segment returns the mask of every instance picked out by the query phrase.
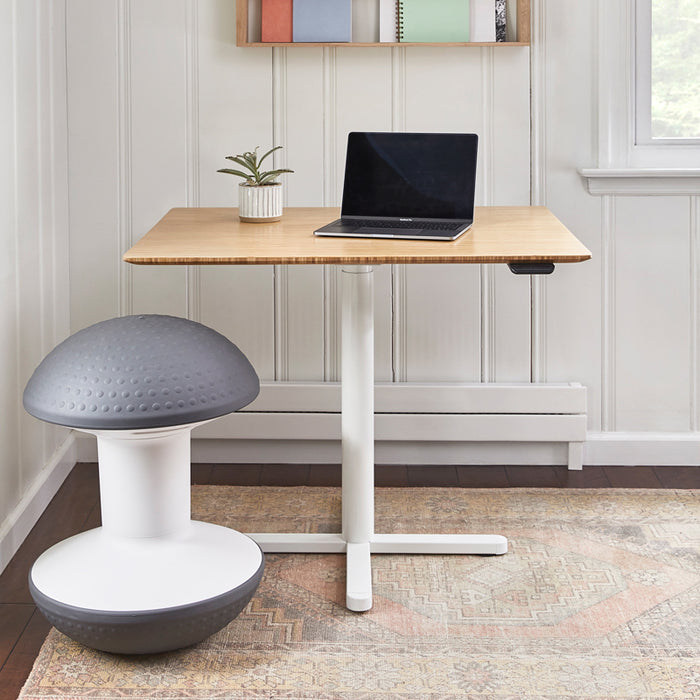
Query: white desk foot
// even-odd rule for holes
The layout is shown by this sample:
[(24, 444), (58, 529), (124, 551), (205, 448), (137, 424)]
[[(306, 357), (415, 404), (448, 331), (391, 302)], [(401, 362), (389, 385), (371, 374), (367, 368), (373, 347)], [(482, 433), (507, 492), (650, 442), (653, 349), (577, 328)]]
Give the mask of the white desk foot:
[(270, 553), (274, 552), (319, 553), (346, 553), (346, 543), (340, 534), (292, 533), (247, 533), (260, 547), (262, 551)]
[(583, 442), (568, 442), (568, 470), (583, 470)]
[(375, 534), (372, 539), (371, 548), (372, 553), (438, 554), (465, 554), (488, 555), (501, 555), (507, 553), (508, 547), (507, 539), (499, 535), (462, 535), (428, 534), (424, 535), (412, 534), (393, 534), (379, 535)]
[(347, 543), (347, 574), (346, 605), (349, 610), (358, 612), (367, 611), (372, 607), (372, 581), (370, 547), (370, 543)]

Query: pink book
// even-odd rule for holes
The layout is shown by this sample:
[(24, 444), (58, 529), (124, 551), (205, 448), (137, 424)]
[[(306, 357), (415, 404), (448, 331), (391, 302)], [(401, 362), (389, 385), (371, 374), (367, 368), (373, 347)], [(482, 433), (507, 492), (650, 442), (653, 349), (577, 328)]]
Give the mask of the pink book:
[(293, 4), (292, 0), (262, 0), (261, 31), (261, 41), (274, 43), (281, 42), (292, 42), (293, 38)]

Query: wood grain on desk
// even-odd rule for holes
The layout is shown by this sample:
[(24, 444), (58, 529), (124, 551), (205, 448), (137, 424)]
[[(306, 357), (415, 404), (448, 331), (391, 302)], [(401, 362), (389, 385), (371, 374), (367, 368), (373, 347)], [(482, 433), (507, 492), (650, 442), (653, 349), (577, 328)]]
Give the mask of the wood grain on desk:
[(541, 207), (484, 207), (475, 209), (475, 221), (471, 230), (453, 242), (321, 237), (313, 236), (314, 230), (340, 216), (338, 208), (285, 208), (282, 221), (265, 224), (240, 223), (236, 208), (178, 208), (170, 210), (147, 234), (124, 255), (124, 261), (135, 264), (185, 265), (240, 264), (332, 264), (367, 265), (409, 263), (501, 263), (527, 261), (578, 262), (589, 259), (591, 254), (548, 209)]

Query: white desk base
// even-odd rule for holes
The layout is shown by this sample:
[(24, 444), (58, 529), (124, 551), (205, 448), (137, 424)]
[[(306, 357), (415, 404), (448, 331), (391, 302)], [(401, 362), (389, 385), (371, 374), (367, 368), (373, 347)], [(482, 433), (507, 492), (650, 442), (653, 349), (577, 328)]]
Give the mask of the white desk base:
[(375, 553), (476, 554), (503, 554), (507, 552), (507, 539), (500, 535), (374, 534), (374, 363), (373, 272), (372, 266), (344, 266), (342, 270), (341, 418), (342, 466), (342, 534), (248, 533), (267, 552), (347, 553), (347, 576), (346, 605), (352, 611), (366, 611), (372, 607), (372, 579), (370, 554)]

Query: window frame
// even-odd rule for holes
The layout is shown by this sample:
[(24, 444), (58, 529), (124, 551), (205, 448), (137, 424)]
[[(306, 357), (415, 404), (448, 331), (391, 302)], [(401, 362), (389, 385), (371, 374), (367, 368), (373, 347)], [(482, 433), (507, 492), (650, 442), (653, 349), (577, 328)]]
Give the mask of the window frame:
[[(638, 13), (651, 8), (651, 0), (596, 0), (595, 9), (597, 28), (596, 34), (597, 84), (597, 167), (578, 169), (592, 195), (700, 195), (700, 144), (656, 143), (636, 143), (636, 86), (637, 28), (636, 21)], [(647, 51), (650, 56), (650, 42)]]

